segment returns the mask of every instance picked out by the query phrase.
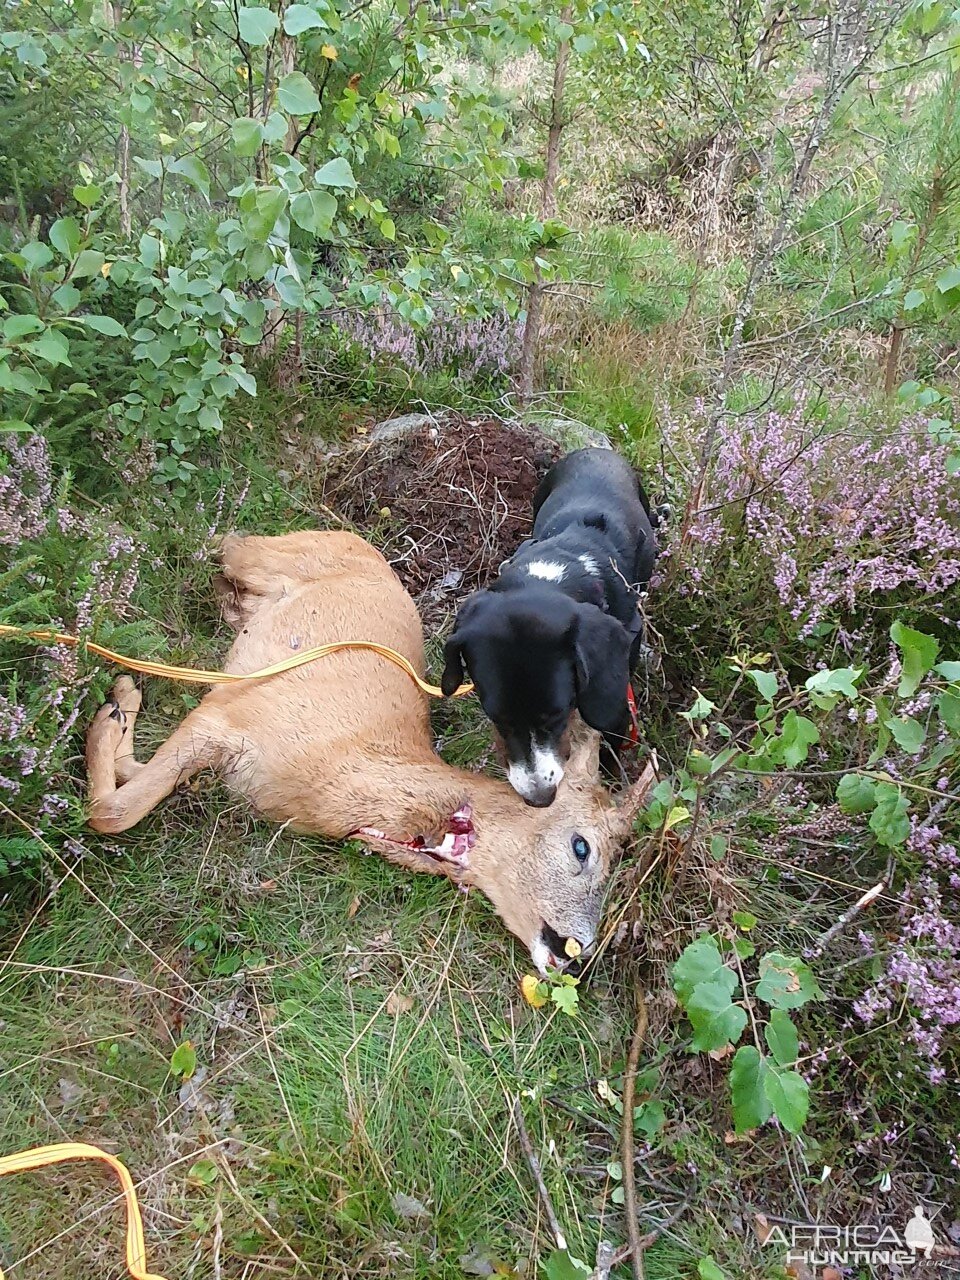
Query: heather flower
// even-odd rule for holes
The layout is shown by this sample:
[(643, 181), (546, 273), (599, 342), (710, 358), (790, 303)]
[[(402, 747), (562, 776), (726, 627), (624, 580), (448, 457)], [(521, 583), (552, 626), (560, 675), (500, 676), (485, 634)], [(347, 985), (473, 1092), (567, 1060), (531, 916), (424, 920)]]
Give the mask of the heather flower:
[[(726, 562), (744, 541), (761, 564), (765, 562), (772, 589), (802, 638), (815, 634), (824, 622), (840, 628), (849, 650), (869, 608), (888, 603), (892, 593), (922, 605), (925, 611), (951, 624), (956, 624), (956, 590), (960, 577), (960, 488), (946, 470), (946, 449), (931, 437), (924, 417), (916, 414), (883, 434), (872, 431), (825, 431), (808, 422), (805, 402), (800, 396), (791, 408), (721, 420), (710, 490), (717, 504), (695, 515), (687, 532), (684, 569), (689, 573), (689, 589), (696, 594), (719, 554)], [(673, 433), (676, 448), (703, 435), (688, 423)]]
[(425, 375), (446, 370), (465, 382), (508, 378), (516, 367), (520, 355), (521, 326), (501, 312), (485, 317), (464, 318), (453, 314), (438, 314), (426, 329), (416, 329), (391, 310), (381, 308), (368, 311), (346, 311), (335, 313), (336, 329), (370, 361), (385, 360), (413, 374)]
[[(53, 609), (40, 615), (53, 629), (90, 633), (106, 618), (121, 619), (127, 611), (138, 582), (141, 550), (131, 533), (92, 514), (66, 507), (67, 480), (56, 475), (46, 441), (40, 435), (3, 442), (5, 461), (0, 479), (0, 572), (8, 575), (10, 599), (0, 599), (8, 618), (36, 622), (36, 614), (20, 615), (17, 604), (27, 598), (38, 613), (54, 597), (60, 610), (69, 601), (70, 613), (64, 618), (52, 617)], [(41, 834), (69, 820), (70, 801), (50, 784), (51, 777), (60, 778), (77, 748), (77, 729), (90, 713), (90, 696), (96, 672), (77, 648), (57, 644), (12, 652), (5, 684), (0, 685), (0, 791), (17, 801), (17, 813)]]

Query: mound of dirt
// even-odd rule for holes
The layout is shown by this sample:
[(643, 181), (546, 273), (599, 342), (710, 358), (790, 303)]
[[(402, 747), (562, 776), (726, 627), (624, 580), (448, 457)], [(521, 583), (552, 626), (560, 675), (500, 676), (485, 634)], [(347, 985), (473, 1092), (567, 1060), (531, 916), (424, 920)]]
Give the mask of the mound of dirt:
[(540, 480), (562, 451), (552, 439), (517, 424), (450, 416), (438, 421), (429, 419), (407, 431), (370, 442), (369, 446), (336, 459), (325, 481), (328, 500), (347, 521), (370, 533), (415, 599), (426, 621), (432, 621), (451, 610), (462, 596), (486, 584), (532, 529), (532, 500)]

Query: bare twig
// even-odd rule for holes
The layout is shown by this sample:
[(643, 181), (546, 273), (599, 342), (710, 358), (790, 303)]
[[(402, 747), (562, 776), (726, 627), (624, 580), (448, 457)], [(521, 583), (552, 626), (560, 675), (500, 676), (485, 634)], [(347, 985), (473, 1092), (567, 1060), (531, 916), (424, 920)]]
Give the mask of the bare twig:
[(513, 1111), (522, 1148), (532, 1177), (536, 1186), (548, 1223), (558, 1249), (567, 1250), (566, 1238), (559, 1224), (552, 1200), (543, 1178), (540, 1162), (533, 1148), (523, 1117), (520, 1099), (516, 1097), (514, 1101)]
[[(677, 1209), (662, 1222), (638, 1240), (638, 1247), (641, 1255), (646, 1250), (673, 1225), (677, 1222), (689, 1206), (691, 1197), (687, 1195)], [(617, 1251), (609, 1261), (610, 1270), (620, 1265), (633, 1255), (633, 1245), (626, 1245)], [(594, 1272), (588, 1280), (605, 1280), (601, 1274)]]
[(636, 989), (637, 1017), (623, 1081), (623, 1111), (621, 1135), (621, 1155), (624, 1201), (629, 1247), (633, 1270), (634, 1280), (644, 1280), (643, 1246), (639, 1232), (636, 1196), (636, 1182), (634, 1164), (634, 1106), (635, 1084), (640, 1054), (646, 1036), (648, 1021), (645, 991), (639, 982)]
[(859, 913), (875, 901), (883, 893), (886, 882), (882, 881), (865, 892), (851, 907), (847, 909), (829, 929), (824, 932), (814, 945), (810, 953), (812, 959), (820, 956), (829, 944)]

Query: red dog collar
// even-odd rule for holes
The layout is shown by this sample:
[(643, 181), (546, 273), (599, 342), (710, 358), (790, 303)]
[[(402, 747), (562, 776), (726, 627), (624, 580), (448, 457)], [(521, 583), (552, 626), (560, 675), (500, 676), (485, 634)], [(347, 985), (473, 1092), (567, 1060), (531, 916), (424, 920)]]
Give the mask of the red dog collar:
[(639, 723), (636, 702), (632, 684), (628, 682), (627, 691), (627, 702), (630, 715), (630, 725), (629, 736), (623, 747), (624, 751), (627, 747), (636, 748), (639, 744)]

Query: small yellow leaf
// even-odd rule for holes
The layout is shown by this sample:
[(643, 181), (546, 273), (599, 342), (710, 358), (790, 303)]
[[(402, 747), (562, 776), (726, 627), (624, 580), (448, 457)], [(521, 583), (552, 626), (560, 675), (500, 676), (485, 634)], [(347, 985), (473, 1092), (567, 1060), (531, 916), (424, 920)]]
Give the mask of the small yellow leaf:
[(327, 44), (321, 47), (321, 56), (330, 61), (334, 61), (338, 59), (338, 51), (334, 46)]
[(101, 275), (105, 278), (109, 276), (112, 268), (113, 262), (105, 261), (100, 268)]
[(528, 974), (523, 977), (521, 984), (521, 990), (525, 1000), (534, 1008), (541, 1008), (548, 1002), (548, 996), (542, 992), (543, 984), (533, 975)]
[(565, 942), (564, 949), (566, 955), (570, 958), (575, 958), (579, 957), (582, 951), (581, 945), (575, 938), (571, 937)]

